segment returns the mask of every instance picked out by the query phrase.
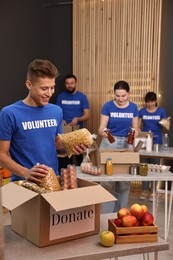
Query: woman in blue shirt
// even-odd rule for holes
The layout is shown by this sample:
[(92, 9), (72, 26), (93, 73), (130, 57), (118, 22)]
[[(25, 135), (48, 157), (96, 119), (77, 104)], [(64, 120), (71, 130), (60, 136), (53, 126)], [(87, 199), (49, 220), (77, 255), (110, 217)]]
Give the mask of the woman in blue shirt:
[[(135, 128), (136, 136), (138, 133), (138, 112), (137, 105), (129, 101), (129, 94), (130, 88), (128, 83), (124, 81), (118, 81), (114, 86), (115, 99), (107, 102), (103, 106), (101, 112), (100, 124), (99, 129), (99, 134), (102, 138), (99, 149), (101, 150), (108, 149), (120, 149), (127, 148), (127, 138), (129, 131), (130, 133), (131, 128)], [(107, 182), (105, 183), (101, 184), (119, 199), (113, 203), (104, 204), (103, 211), (106, 212), (111, 211), (116, 212), (123, 207), (127, 207), (129, 191), (130, 189), (130, 182), (117, 182), (115, 188), (115, 183), (111, 182)], [(108, 128), (115, 139), (115, 143), (110, 143), (108, 140), (108, 135), (104, 132), (104, 128)]]
[[(166, 111), (162, 108), (157, 106), (157, 95), (153, 92), (148, 92), (145, 96), (145, 107), (139, 110), (139, 127), (142, 131), (147, 132), (151, 131), (153, 134), (153, 144), (162, 144), (162, 128), (159, 122), (162, 118), (163, 119), (167, 118)], [(141, 195), (140, 199), (143, 200), (147, 199), (149, 197), (149, 200), (152, 201), (152, 192), (149, 196), (150, 191), (148, 190), (153, 188), (148, 186), (150, 186), (150, 182), (142, 182), (142, 185), (143, 191)], [(158, 159), (143, 159), (143, 163), (144, 162), (155, 164), (160, 164), (160, 160)]]

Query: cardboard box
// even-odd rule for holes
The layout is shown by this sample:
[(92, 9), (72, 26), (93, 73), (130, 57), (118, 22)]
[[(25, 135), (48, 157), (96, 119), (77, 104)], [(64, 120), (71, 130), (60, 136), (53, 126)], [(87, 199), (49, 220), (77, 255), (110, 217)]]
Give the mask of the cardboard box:
[(151, 132), (142, 132), (137, 136), (135, 137), (134, 142), (134, 147), (137, 145), (140, 140), (143, 141), (142, 149), (143, 147), (145, 150), (146, 146), (146, 142), (147, 136), (149, 133), (153, 141), (153, 133)]
[(112, 231), (114, 233), (115, 237), (116, 238), (115, 243), (119, 244), (132, 243), (152, 242), (154, 242), (158, 241), (158, 226), (154, 224), (155, 225), (150, 226), (146, 226), (128, 227), (117, 227), (114, 223), (114, 219), (109, 219), (108, 222), (108, 230)]
[(18, 185), (15, 183), (10, 183), (1, 188), (2, 200), (2, 205), (11, 211), (11, 229), (16, 232), (39, 247), (41, 247), (91, 235), (98, 233), (100, 230), (100, 209), (99, 204), (104, 202), (117, 200), (111, 194), (104, 189), (101, 185), (80, 179), (78, 179), (78, 188), (76, 189), (63, 191), (46, 193), (41, 195)]
[(67, 126), (63, 126), (63, 133), (68, 133), (79, 129), (79, 125), (74, 126), (66, 125)]
[(140, 161), (139, 154), (138, 152), (131, 151), (123, 149), (122, 150), (118, 149), (120, 150), (101, 150), (100, 153), (100, 166), (104, 174), (106, 171), (106, 162), (107, 158), (112, 158), (113, 168), (113, 174), (120, 173), (129, 173), (129, 166), (132, 164), (139, 164)]

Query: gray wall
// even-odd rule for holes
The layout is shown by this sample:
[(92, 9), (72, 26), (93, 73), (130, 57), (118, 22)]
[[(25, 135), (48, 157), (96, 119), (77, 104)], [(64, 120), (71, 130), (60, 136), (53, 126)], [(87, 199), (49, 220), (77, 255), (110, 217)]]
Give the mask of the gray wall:
[[(171, 0), (163, 0), (162, 20), (161, 41), (161, 50), (160, 71), (160, 86), (159, 86), (161, 94), (161, 98), (160, 105), (165, 108), (168, 116), (172, 116), (171, 123), (172, 125), (173, 123), (173, 28), (173, 1)], [(169, 137), (171, 146), (173, 146), (173, 126), (171, 126), (171, 128), (169, 132)]]
[[(71, 26), (72, 14), (72, 4), (68, 3), (71, 1), (55, 0), (57, 1), (43, 0), (2, 0), (0, 3), (0, 29), (1, 35), (0, 48), (1, 52), (0, 65), (1, 78), (0, 85), (0, 109), (9, 104), (25, 97), (27, 93), (25, 86), (26, 72), (28, 64), (34, 59), (37, 58), (50, 59), (58, 68), (60, 72), (60, 76), (57, 82), (57, 88), (56, 93), (62, 90), (63, 86), (62, 79), (66, 74), (72, 72), (72, 30)], [(55, 3), (55, 5), (47, 5), (50, 3)], [(55, 95), (51, 101), (54, 102)]]

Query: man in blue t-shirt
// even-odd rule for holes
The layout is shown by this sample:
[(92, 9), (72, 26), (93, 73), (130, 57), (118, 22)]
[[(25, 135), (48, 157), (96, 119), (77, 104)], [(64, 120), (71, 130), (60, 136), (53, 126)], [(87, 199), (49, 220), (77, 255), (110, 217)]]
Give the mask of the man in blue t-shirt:
[[(28, 90), (28, 94), (26, 98), (3, 108), (0, 113), (0, 165), (10, 171), (12, 174), (11, 180), (14, 181), (21, 179), (29, 180), (38, 183), (48, 174), (49, 167), (53, 168), (58, 176), (58, 166), (57, 151), (65, 155), (66, 151), (57, 134), (62, 134), (62, 109), (58, 106), (54, 104), (50, 104), (49, 101), (55, 90), (55, 80), (59, 73), (56, 67), (49, 60), (43, 60), (37, 59), (32, 62), (29, 65), (27, 73), (27, 79), (25, 83)], [(82, 146), (76, 146), (73, 151), (75, 154), (79, 154), (86, 150), (86, 146), (80, 145)]]
[(63, 121), (64, 125), (68, 125), (72, 126), (79, 125), (80, 128), (83, 128), (83, 122), (87, 120), (89, 117), (89, 103), (87, 98), (86, 95), (81, 92), (77, 91), (77, 79), (75, 75), (71, 74), (70, 74), (65, 77), (65, 85), (66, 91), (63, 92), (58, 95), (56, 102), (56, 104), (62, 108), (63, 114)]
[[(56, 104), (62, 108), (63, 114), (63, 123), (66, 127), (66, 125), (74, 126), (78, 125), (80, 127), (78, 128), (83, 128), (83, 122), (89, 119), (89, 103), (87, 98), (86, 95), (81, 92), (77, 91), (77, 80), (76, 76), (72, 74), (68, 74), (65, 78), (65, 85), (66, 91), (63, 92), (58, 95), (56, 102)], [(60, 164), (60, 168), (65, 167), (67, 163), (72, 163), (72, 159), (66, 158), (66, 163), (64, 157), (63, 160), (59, 158)], [(79, 166), (82, 161), (82, 155), (78, 155), (80, 156), (76, 156), (77, 163)]]

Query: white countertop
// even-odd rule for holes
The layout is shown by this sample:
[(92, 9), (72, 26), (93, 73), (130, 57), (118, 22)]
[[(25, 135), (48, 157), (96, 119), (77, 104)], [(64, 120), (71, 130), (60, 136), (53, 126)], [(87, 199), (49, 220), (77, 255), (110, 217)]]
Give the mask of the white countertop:
[(128, 174), (129, 173), (123, 173), (117, 174), (119, 173), (114, 174), (111, 176), (109, 176), (103, 173), (101, 175), (97, 176), (84, 173), (83, 174), (80, 170), (80, 167), (76, 167), (77, 177), (83, 179), (90, 181), (98, 182), (105, 181), (173, 181), (173, 173), (169, 171), (165, 173), (149, 172), (147, 176), (143, 176), (137, 175), (136, 176)]
[(140, 155), (143, 156), (148, 157), (163, 158), (167, 158), (172, 160), (173, 158), (173, 147), (169, 147), (168, 151), (163, 151), (162, 148), (158, 152), (154, 151), (148, 152), (144, 149), (141, 149), (139, 152)]

